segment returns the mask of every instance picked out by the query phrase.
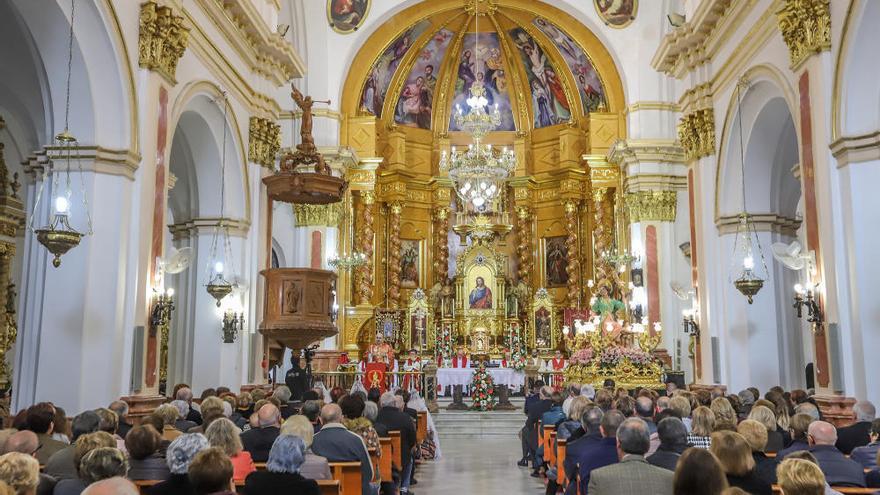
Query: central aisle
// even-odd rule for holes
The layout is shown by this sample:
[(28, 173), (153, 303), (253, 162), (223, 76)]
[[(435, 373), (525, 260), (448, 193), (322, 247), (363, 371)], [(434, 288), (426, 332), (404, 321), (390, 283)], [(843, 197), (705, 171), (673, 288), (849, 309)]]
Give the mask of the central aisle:
[(411, 488), (416, 495), (502, 495), (539, 494), (544, 492), (543, 482), (529, 476), (529, 469), (515, 466), (521, 455), (520, 441), (516, 436), (506, 437), (487, 437), (453, 438), (443, 437), (441, 432), (440, 443), (443, 457), (437, 461), (428, 462), (421, 465), (417, 473), (418, 484)]

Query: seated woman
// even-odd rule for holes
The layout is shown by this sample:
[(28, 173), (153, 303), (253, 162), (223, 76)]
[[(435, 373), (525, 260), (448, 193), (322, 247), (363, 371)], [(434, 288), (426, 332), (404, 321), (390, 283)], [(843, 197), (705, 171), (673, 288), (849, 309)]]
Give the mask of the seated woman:
[(88, 454), (92, 451), (99, 448), (110, 448), (116, 446), (116, 441), (108, 432), (99, 431), (78, 437), (74, 444), (75, 448), (74, 453), (74, 465), (76, 466), (78, 478), (61, 480), (55, 486), (52, 494), (57, 495), (78, 494), (89, 484), (85, 479), (83, 472), (84, 466), (83, 461)]
[(199, 452), (210, 447), (209, 442), (203, 434), (183, 434), (170, 443), (166, 452), (166, 459), (170, 474), (167, 480), (150, 488), (147, 492), (152, 495), (191, 495), (193, 491), (187, 474), (190, 464)]
[(771, 453), (775, 453), (784, 449), (785, 443), (783, 435), (779, 432), (775, 413), (768, 407), (761, 405), (756, 405), (750, 413), (748, 419), (753, 419), (763, 424), (768, 431), (768, 442), (765, 451)]
[(692, 411), (692, 418), (691, 431), (687, 438), (688, 444), (694, 447), (706, 449), (710, 448), (711, 444), (711, 435), (714, 430), (715, 418), (714, 414), (708, 407), (700, 406)]
[(39, 463), (32, 455), (16, 452), (11, 452), (0, 456), (0, 480), (9, 485), (16, 495), (35, 495), (39, 481)]
[(133, 427), (126, 436), (125, 441), (126, 449), (129, 454), (129, 465), (128, 480), (167, 480), (170, 475), (165, 459), (159, 453), (159, 448), (162, 437), (152, 425), (147, 424)]
[(250, 473), (256, 470), (256, 468), (249, 452), (243, 450), (243, 446), (240, 438), (241, 430), (230, 420), (225, 418), (221, 418), (213, 421), (207, 429), (206, 436), (211, 446), (219, 448), (228, 456), (233, 466), (233, 480), (236, 482), (243, 482)]
[(755, 469), (755, 463), (750, 446), (743, 436), (738, 433), (729, 431), (719, 431), (712, 434), (710, 450), (718, 459), (725, 473), (728, 482), (731, 487), (738, 487), (754, 495), (772, 495), (771, 484), (759, 478)]
[(321, 495), (316, 481), (304, 478), (299, 472), (305, 460), (305, 445), (302, 439), (292, 435), (282, 434), (277, 437), (270, 451), (266, 471), (257, 471), (250, 474), (246, 479), (243, 492), (247, 495), (276, 495), (282, 493), (295, 493), (299, 495)]
[(298, 471), (304, 478), (317, 480), (322, 479), (331, 479), (331, 474), (327, 458), (315, 454), (311, 451), (311, 447), (314, 435), (314, 428), (310, 421), (304, 416), (300, 415), (296, 415), (288, 418), (281, 427), (280, 435), (290, 435), (298, 437), (303, 441), (304, 447), (304, 460)]

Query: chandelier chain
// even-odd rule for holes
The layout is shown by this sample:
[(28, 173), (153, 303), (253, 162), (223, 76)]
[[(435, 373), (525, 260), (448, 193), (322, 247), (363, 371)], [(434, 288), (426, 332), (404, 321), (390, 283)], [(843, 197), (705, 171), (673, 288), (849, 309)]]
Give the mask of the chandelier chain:
[(64, 128), (65, 132), (69, 130), (70, 97), (71, 91), (72, 62), (73, 48), (75, 10), (76, 0), (71, 0), (71, 14), (69, 31), (68, 48), (67, 73), (67, 78), (65, 107)]

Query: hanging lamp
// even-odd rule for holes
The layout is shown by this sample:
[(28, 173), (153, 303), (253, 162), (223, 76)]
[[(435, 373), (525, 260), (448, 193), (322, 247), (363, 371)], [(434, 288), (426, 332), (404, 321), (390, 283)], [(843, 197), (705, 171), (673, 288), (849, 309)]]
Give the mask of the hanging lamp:
[(215, 102), (223, 102), (223, 132), (221, 156), (220, 195), (220, 217), (217, 227), (214, 232), (209, 253), (208, 270), (208, 282), (205, 289), (216, 301), (216, 306), (220, 307), (223, 299), (233, 292), (233, 284), (227, 280), (225, 275), (226, 265), (231, 256), (231, 244), (229, 238), (228, 227), (225, 216), (225, 183), (228, 103), (225, 91)]

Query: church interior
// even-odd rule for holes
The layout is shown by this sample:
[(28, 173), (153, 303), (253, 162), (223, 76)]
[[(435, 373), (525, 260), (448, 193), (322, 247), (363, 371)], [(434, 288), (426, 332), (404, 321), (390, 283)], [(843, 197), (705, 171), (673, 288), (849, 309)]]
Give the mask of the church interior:
[(880, 249), (880, 68), (869, 53), (880, 45), (880, 1), (856, 0), (8, 0), (0, 2), (0, 235), (0, 352), (0, 494), (203, 493), (415, 494), (476, 493), (785, 493), (871, 493), (880, 488), (880, 362), (871, 357), (880, 345), (880, 295), (870, 288), (880, 266), (869, 258)]

